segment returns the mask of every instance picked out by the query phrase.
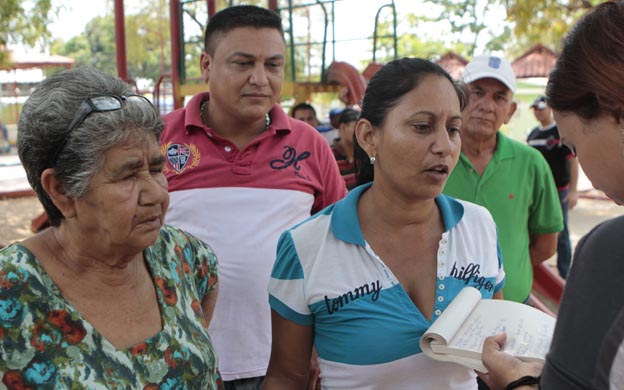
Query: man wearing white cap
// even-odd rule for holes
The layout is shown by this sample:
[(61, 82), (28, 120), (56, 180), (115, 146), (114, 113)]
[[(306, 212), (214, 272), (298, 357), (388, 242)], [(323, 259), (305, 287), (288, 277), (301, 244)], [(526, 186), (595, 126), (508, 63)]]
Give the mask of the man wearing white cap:
[(548, 164), (537, 150), (507, 137), (499, 131), (502, 125), (508, 123), (517, 108), (513, 96), (516, 86), (516, 79), (510, 64), (503, 58), (487, 55), (482, 55), (474, 58), (465, 68), (462, 80), (470, 86), (470, 102), (463, 111), (461, 131), (462, 150), (459, 161), (447, 182), (444, 192), (449, 195), (482, 205), (490, 211), (497, 225), (506, 279), (503, 291), (505, 299), (521, 302), (526, 302), (530, 296), (533, 278), (532, 267), (547, 259), (556, 252), (557, 233), (563, 229), (563, 221), (556, 187)]

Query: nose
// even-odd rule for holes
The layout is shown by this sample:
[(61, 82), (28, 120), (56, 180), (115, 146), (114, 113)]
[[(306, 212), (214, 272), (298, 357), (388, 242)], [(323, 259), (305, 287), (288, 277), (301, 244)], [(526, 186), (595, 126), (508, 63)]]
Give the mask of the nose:
[(442, 156), (450, 155), (453, 146), (452, 145), (451, 136), (445, 125), (441, 125), (437, 130), (435, 134), (431, 148), (432, 153)]
[(263, 65), (256, 65), (253, 70), (250, 76), (249, 80), (250, 84), (260, 86), (264, 86), (268, 84), (268, 80), (266, 72)]
[(142, 187), (139, 196), (139, 203), (142, 205), (152, 205), (161, 204), (167, 200), (168, 196), (167, 181), (163, 173), (156, 174), (148, 173), (141, 181)]
[(478, 108), (483, 111), (488, 112), (494, 112), (495, 110), (495, 102), (493, 98), (489, 96), (484, 96), (475, 103), (478, 104)]

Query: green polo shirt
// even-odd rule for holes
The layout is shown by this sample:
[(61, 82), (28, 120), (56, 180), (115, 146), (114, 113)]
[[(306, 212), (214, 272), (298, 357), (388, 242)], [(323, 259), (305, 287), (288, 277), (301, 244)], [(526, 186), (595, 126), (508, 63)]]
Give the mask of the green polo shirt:
[(506, 279), (503, 291), (505, 299), (523, 303), (529, 296), (532, 288), (533, 274), (529, 253), (529, 233), (542, 234), (560, 232), (563, 228), (563, 220), (557, 190), (549, 166), (539, 151), (509, 138), (499, 132), (497, 136), (497, 146), (494, 154), (481, 177), (466, 156), (462, 154), (444, 189), (445, 194), (484, 206), (490, 211), (497, 225)]

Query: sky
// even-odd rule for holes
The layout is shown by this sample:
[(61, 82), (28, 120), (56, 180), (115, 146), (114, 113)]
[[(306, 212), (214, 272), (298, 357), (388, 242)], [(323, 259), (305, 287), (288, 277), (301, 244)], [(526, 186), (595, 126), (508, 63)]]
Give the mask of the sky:
[[(389, 3), (389, 0), (341, 0), (335, 2), (336, 39), (344, 41), (337, 43), (335, 50), (329, 45), (326, 52), (326, 61), (345, 61), (360, 69), (372, 60), (372, 41), (365, 39), (373, 34), (375, 15), (381, 6)], [(87, 23), (95, 17), (113, 13), (113, 0), (52, 0), (53, 9), (58, 9), (58, 13), (49, 26), (53, 39), (61, 39), (66, 41), (82, 33)], [(422, 0), (394, 0), (398, 17), (410, 13), (432, 16), (439, 12), (435, 6), (423, 5)], [(405, 26), (399, 25), (397, 34), (419, 34), (421, 38), (429, 36), (436, 39), (448, 33), (448, 24), (438, 24), (412, 31)], [(322, 40), (323, 32), (322, 14), (318, 5), (310, 8), (313, 15), (311, 33), (314, 40)], [(503, 30), (504, 20), (500, 12), (489, 15), (494, 32)], [(19, 80), (41, 79), (41, 70), (28, 70), (20, 72)], [(127, 15), (134, 7), (138, 7), (145, 0), (124, 0)], [(19, 46), (10, 46), (14, 51), (41, 52), (41, 48), (26, 48)], [(480, 54), (489, 37), (484, 33), (475, 54)], [(298, 22), (294, 23), (296, 36), (307, 29)], [(310, 61), (319, 70), (321, 61), (320, 56), (314, 57), (316, 62)], [(0, 72), (0, 82), (5, 82), (7, 77), (6, 72)], [(390, 8), (386, 7), (380, 12), (390, 14)], [(327, 39), (331, 42), (331, 30)]]
[[(84, 31), (86, 24), (95, 17), (106, 14), (106, 9), (105, 5), (107, 2), (103, 0), (93, 0), (89, 1), (81, 0), (52, 0), (53, 7), (60, 7), (58, 16), (54, 22), (49, 27), (53, 37), (68, 40)], [(127, 2), (132, 0), (125, 0)]]
[[(336, 60), (345, 61), (356, 64), (369, 57), (372, 46), (370, 42), (365, 42), (358, 39), (370, 36), (374, 28), (375, 14), (382, 5), (389, 3), (389, 0), (342, 0), (335, 3), (336, 20), (340, 22), (336, 24), (336, 38), (347, 42), (336, 47)], [(58, 18), (49, 27), (53, 37), (68, 40), (84, 31), (86, 24), (94, 17), (106, 14), (106, 5), (113, 2), (102, 0), (52, 0), (53, 6), (60, 6)], [(410, 13), (434, 15), (438, 12), (433, 5), (424, 6), (420, 0), (394, 0), (398, 15)], [(416, 33), (426, 36), (436, 37), (448, 33), (448, 26), (438, 25), (424, 31), (407, 31), (399, 25), (399, 34), (406, 33)], [(495, 12), (490, 19), (494, 33), (502, 30), (503, 19)], [(316, 28), (312, 31), (313, 35), (323, 37), (322, 29), (323, 23), (313, 23)], [(141, 0), (125, 0), (126, 14), (132, 6), (139, 4)], [(484, 35), (478, 47), (484, 47), (488, 37)], [(320, 7), (312, 7), (321, 18)], [(386, 7), (381, 11), (388, 14), (391, 10)], [(108, 10), (112, 14), (112, 9)]]

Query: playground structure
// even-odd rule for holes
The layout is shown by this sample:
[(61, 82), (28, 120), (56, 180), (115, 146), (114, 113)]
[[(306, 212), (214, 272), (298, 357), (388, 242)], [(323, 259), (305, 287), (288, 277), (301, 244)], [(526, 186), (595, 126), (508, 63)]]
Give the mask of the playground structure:
[[(360, 101), (364, 93), (366, 82), (381, 66), (376, 57), (379, 38), (389, 38), (393, 40), (394, 58), (398, 58), (397, 47), (397, 14), (393, 0), (379, 7), (376, 13), (374, 26), (372, 54), (371, 61), (360, 74), (355, 66), (346, 62), (336, 60), (336, 50), (335, 17), (334, 8), (336, 3), (344, 0), (317, 0), (306, 3), (299, 2), (295, 4), (293, 0), (267, 0), (267, 7), (280, 14), (285, 22), (285, 31), (289, 64), (286, 82), (283, 89), (283, 95), (290, 96), (297, 102), (309, 100), (313, 93), (337, 93), (344, 105), (355, 105)], [(170, 11), (172, 62), (172, 70), (170, 74), (162, 74), (156, 85), (154, 91), (154, 101), (157, 106), (166, 98), (172, 99), (174, 108), (183, 107), (185, 97), (193, 95), (206, 89), (205, 83), (187, 76), (186, 55), (186, 46), (203, 47), (203, 41), (186, 42), (185, 37), (185, 8), (195, 3), (205, 3), (207, 19), (217, 11), (216, 0), (170, 0)], [(547, 313), (556, 314), (564, 284), (563, 280), (544, 264), (534, 267), (535, 275), (533, 293), (531, 297), (532, 304)], [(295, 31), (295, 10), (307, 10), (311, 7), (319, 8), (324, 16), (323, 40), (318, 42), (297, 42)], [(318, 80), (312, 81), (308, 71), (308, 80), (303, 80), (297, 69), (296, 48), (303, 46), (309, 49), (313, 44), (321, 47)], [(117, 52), (116, 51), (118, 76), (128, 81), (128, 74), (126, 64), (126, 54), (123, 0), (115, 0), (115, 25)], [(378, 29), (380, 15), (385, 9), (391, 10), (392, 34), (381, 36)], [(465, 64), (465, 59), (450, 53), (440, 59), (448, 61), (460, 68)], [(38, 231), (46, 226), (47, 220), (43, 214), (32, 221), (32, 231)], [(332, 50), (331, 61), (327, 58), (328, 45)], [(0, 197), (9, 197), (4, 194), (0, 191)], [(327, 35), (331, 29), (331, 40)], [(229, 6), (234, 5), (230, 0)]]
[[(7, 105), (9, 111), (8, 115), (11, 123), (17, 123), (19, 112), (18, 100), (25, 97), (25, 95), (29, 93), (27, 89), (20, 94), (17, 80), (16, 71), (21, 70), (34, 70), (39, 69), (43, 74), (43, 69), (50, 68), (64, 68), (71, 69), (74, 63), (72, 58), (55, 55), (50, 55), (38, 53), (34, 54), (20, 54), (13, 52), (9, 52), (9, 63), (5, 66), (0, 67), (0, 71), (7, 71), (7, 82), (2, 84), (0, 90), (0, 97), (10, 102)], [(13, 77), (13, 82), (9, 81), (11, 73)], [(33, 82), (29, 87), (35, 87)]]
[[(365, 88), (366, 80), (354, 65), (336, 59), (336, 48), (342, 41), (337, 37), (336, 28), (337, 20), (335, 11), (336, 3), (349, 0), (318, 0), (307, 2), (288, 0), (267, 0), (266, 7), (281, 15), (284, 22), (288, 64), (285, 83), (282, 92), (284, 96), (292, 97), (295, 102), (308, 101), (314, 93), (338, 93), (341, 101), (348, 106), (356, 105), (362, 98)], [(199, 3), (206, 3), (206, 19), (218, 11), (216, 0), (170, 0), (172, 70), (170, 75), (163, 75), (156, 85), (154, 92), (156, 102), (160, 101), (162, 86), (170, 81), (174, 108), (183, 107), (184, 98), (205, 90), (204, 82), (188, 76), (187, 65), (185, 59), (191, 49), (203, 46), (203, 35), (199, 42), (196, 35), (195, 40), (188, 41), (186, 31), (196, 24), (198, 17), (188, 18), (188, 9)], [(360, 38), (360, 40), (372, 40), (372, 65), (376, 60), (377, 44), (383, 38), (392, 39), (395, 59), (397, 55), (397, 18), (394, 0), (390, 0), (385, 4), (380, 6), (375, 16), (372, 37)], [(322, 40), (313, 40), (310, 31), (310, 13), (313, 9), (323, 17)], [(383, 11), (389, 11), (392, 24), (392, 34), (381, 35), (378, 28)], [(307, 40), (300, 40), (305, 34), (297, 34), (297, 30), (305, 16), (300, 15), (307, 15)], [(317, 74), (313, 75), (309, 63), (320, 61)], [(307, 53), (305, 64), (297, 57), (303, 52)], [(311, 48), (317, 48), (318, 56), (311, 57)], [(307, 75), (303, 75), (297, 69), (308, 69)], [(118, 57), (118, 65), (123, 66), (124, 60)], [(119, 73), (122, 78), (125, 72), (122, 68)], [(228, 6), (232, 6), (234, 2), (230, 0)], [(124, 0), (115, 0), (120, 4)], [(121, 33), (121, 27), (116, 31)], [(319, 79), (313, 81), (314, 76)], [(331, 56), (327, 53), (331, 50)]]

